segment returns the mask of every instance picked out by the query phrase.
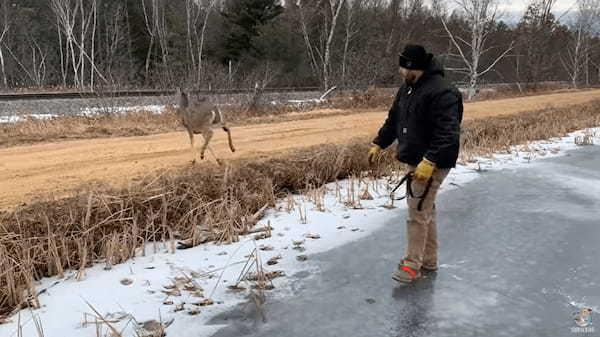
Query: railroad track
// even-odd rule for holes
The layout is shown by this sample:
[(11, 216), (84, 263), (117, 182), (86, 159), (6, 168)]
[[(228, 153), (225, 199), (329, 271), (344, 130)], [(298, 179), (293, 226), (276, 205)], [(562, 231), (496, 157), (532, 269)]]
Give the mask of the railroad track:
[[(169, 96), (174, 94), (174, 90), (130, 90), (108, 91), (104, 92), (98, 91), (59, 92), (15, 93), (8, 93), (0, 94), (0, 102), (5, 101), (30, 100), (68, 99), (102, 98), (105, 97), (152, 97)], [(244, 89), (220, 89), (218, 90), (190, 90), (190, 93), (206, 95), (220, 95), (235, 94), (252, 93), (252, 90)], [(269, 93), (302, 92), (300, 91), (319, 91), (320, 87), (296, 87), (294, 88), (267, 88), (262, 90), (262, 92)]]

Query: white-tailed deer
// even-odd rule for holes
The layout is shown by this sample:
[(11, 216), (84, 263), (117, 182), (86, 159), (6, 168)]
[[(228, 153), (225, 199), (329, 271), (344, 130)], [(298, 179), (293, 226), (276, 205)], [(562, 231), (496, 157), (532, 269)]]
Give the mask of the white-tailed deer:
[[(228, 137), (229, 146), (232, 152), (236, 152), (232, 142), (231, 133), (225, 122), (224, 117), (218, 106), (207, 101), (205, 97), (201, 98), (198, 103), (190, 105), (188, 94), (178, 87), (175, 94), (178, 105), (177, 111), (188, 133), (190, 141), (193, 161), (191, 162), (196, 163), (196, 157), (194, 147), (194, 134), (202, 134), (204, 139), (204, 143), (200, 151), (201, 159), (204, 159), (205, 152), (213, 135), (213, 128), (221, 128), (227, 133)], [(218, 163), (221, 161), (215, 157)], [(214, 156), (214, 154), (210, 148), (209, 149)]]

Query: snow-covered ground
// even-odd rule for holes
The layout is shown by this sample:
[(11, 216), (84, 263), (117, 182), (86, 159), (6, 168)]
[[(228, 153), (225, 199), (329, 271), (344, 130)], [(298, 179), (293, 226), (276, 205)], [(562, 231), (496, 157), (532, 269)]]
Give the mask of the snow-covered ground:
[(119, 107), (102, 107), (86, 108), (81, 111), (80, 115), (87, 116), (100, 115), (107, 112), (112, 113), (116, 113), (125, 114), (129, 112), (136, 111), (147, 111), (156, 114), (160, 114), (165, 110), (165, 105), (149, 105), (145, 106), (141, 106)]
[(21, 121), (29, 118), (32, 119), (51, 119), (57, 117), (58, 117), (58, 115), (50, 114), (29, 114), (25, 115), (18, 115), (4, 116), (0, 116), (0, 123), (13, 123)]
[[(166, 107), (163, 105), (148, 105), (144, 106), (116, 107), (99, 107), (85, 108), (75, 115), (82, 116), (90, 116), (101, 115), (105, 113), (114, 113), (124, 114), (135, 111), (148, 111), (155, 114), (159, 114), (163, 112)], [(53, 114), (26, 114), (22, 115), (0, 116), (0, 123), (13, 123), (29, 119), (46, 119), (59, 118), (61, 115)]]
[[(300, 272), (310, 275), (317, 273), (317, 267), (311, 264), (311, 254), (325, 251), (365, 237), (382, 226), (401, 209), (405, 208), (405, 202), (396, 202), (394, 209), (390, 207), (389, 189), (394, 186), (395, 181), (388, 179), (367, 182), (373, 200), (360, 200), (367, 186), (356, 178), (326, 185), (320, 192), (316, 190), (281, 201), (277, 207), (268, 211), (256, 227), (262, 227), (270, 224), (273, 229), (270, 237), (255, 241), (256, 234), (249, 235), (230, 245), (205, 244), (189, 249), (170, 252), (170, 244), (150, 244), (134, 259), (105, 271), (102, 262), (86, 270), (82, 280), (76, 281), (76, 272), (68, 272), (64, 278), (48, 278), (39, 282), (38, 290), (43, 292), (39, 297), (41, 308), (36, 310), (27, 309), (12, 317), (10, 321), (0, 325), (0, 336), (18, 336), (19, 321), (24, 336), (37, 336), (36, 321), (41, 323), (45, 336), (98, 336), (97, 330), (108, 331), (108, 324), (94, 323), (104, 319), (124, 336), (138, 336), (141, 323), (152, 321), (166, 322), (168, 336), (208, 336), (220, 327), (204, 325), (210, 317), (246, 300), (251, 285), (248, 281), (239, 284), (247, 290), (232, 292), (227, 287), (235, 284), (251, 254), (256, 248), (266, 272), (281, 271), (288, 275)], [(443, 186), (441, 192), (456, 188), (478, 177), (480, 170), (513, 169), (527, 164), (539, 158), (562, 155), (565, 151), (576, 148), (575, 138), (590, 134), (596, 143), (600, 142), (600, 127), (572, 133), (566, 137), (536, 142), (513, 147), (505, 153), (497, 153), (466, 165), (460, 165), (450, 173)], [(285, 275), (272, 280), (275, 290), (267, 291), (267, 297), (291, 295), (294, 287)], [(205, 306), (200, 304), (210, 298), (215, 304)], [(269, 259), (277, 260), (278, 264), (266, 265)]]

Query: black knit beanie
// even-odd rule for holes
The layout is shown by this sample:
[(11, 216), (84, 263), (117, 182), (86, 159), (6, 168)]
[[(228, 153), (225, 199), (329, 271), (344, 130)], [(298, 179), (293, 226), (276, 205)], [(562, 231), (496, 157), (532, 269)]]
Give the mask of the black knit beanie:
[(399, 65), (404, 68), (414, 70), (425, 70), (429, 65), (433, 57), (432, 53), (427, 53), (424, 47), (420, 45), (407, 44), (404, 50), (399, 56)]

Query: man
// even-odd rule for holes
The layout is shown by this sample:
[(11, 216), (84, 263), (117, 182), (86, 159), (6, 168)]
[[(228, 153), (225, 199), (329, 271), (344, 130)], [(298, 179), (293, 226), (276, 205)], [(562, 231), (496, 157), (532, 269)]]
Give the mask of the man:
[(371, 163), (379, 152), (398, 140), (397, 159), (408, 165), (411, 176), (407, 184), (408, 217), (407, 222), (407, 246), (405, 256), (400, 262), (398, 270), (393, 274), (393, 278), (400, 282), (409, 283), (421, 277), (421, 268), (425, 271), (437, 271), (437, 229), (435, 213), (435, 199), (439, 188), (451, 168), (455, 167), (460, 145), (459, 137), (463, 111), (462, 97), (459, 91), (445, 79), (443, 69), (436, 59), (420, 45), (407, 45), (399, 57), (399, 71), (406, 81), (399, 90), (387, 117), (368, 153), (368, 158)]

